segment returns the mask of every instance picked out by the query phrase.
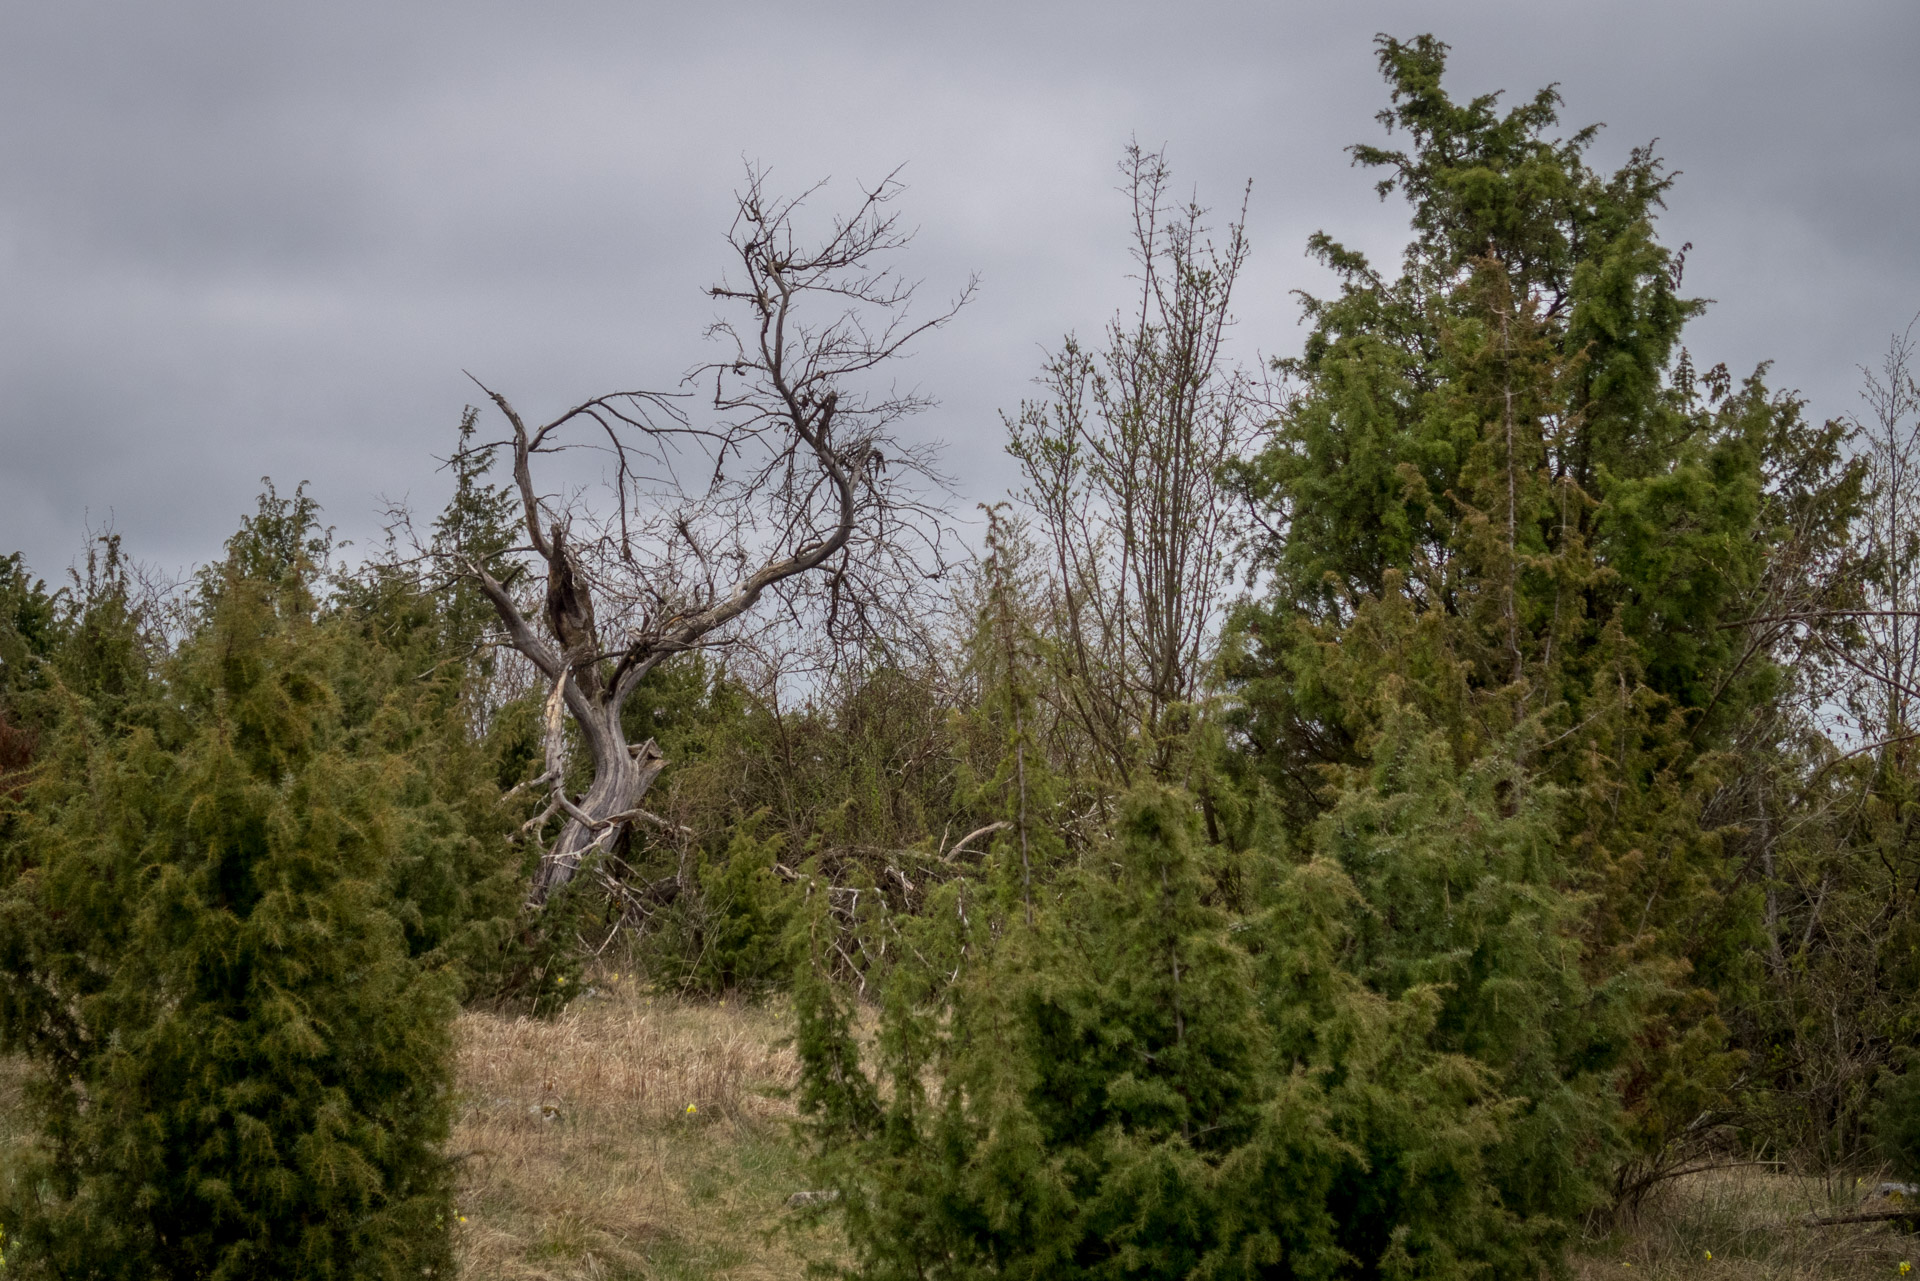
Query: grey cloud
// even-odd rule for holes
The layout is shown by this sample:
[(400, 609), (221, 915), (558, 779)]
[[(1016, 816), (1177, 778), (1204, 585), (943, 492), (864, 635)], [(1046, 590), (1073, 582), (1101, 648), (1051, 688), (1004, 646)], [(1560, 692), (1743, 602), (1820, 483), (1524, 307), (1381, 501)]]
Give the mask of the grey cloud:
[(943, 402), (919, 429), (946, 440), (965, 509), (1009, 484), (996, 415), (1024, 395), (1042, 345), (1098, 324), (1124, 293), (1124, 228), (1112, 164), (1128, 135), (1168, 146), (1179, 175), (1224, 214), (1250, 176), (1256, 257), (1242, 297), (1242, 354), (1285, 352), (1298, 340), (1291, 290), (1325, 285), (1300, 248), (1321, 227), (1379, 256), (1397, 253), (1405, 215), (1348, 166), (1345, 145), (1377, 136), (1373, 32), (1434, 30), (1454, 45), (1456, 90), (1526, 92), (1560, 81), (1569, 127), (1604, 119), (1603, 161), (1654, 137), (1683, 176), (1665, 223), (1670, 242), (1693, 241), (1687, 283), (1719, 301), (1690, 341), (1698, 358), (1745, 367), (1766, 358), (1825, 415), (1853, 408), (1854, 369), (1920, 306), (1920, 258), (1911, 236), (1920, 169), (1913, 58), (1920, 13), (1907, 1), (1851, 4), (1376, 4), (741, 4), (85, 4), (10, 7), (0, 29), (0, 549), (22, 548), (44, 573), (74, 556), (86, 521), (112, 516), (137, 554), (174, 566), (212, 556), (266, 473), (285, 486), (306, 477), (345, 534), (372, 536), (381, 493), (436, 507), (444, 481), (434, 470), (477, 372), (538, 408), (617, 386), (669, 386), (696, 360), (742, 157), (767, 163), (784, 186), (834, 176), (820, 208), (905, 161), (907, 216), (923, 229), (906, 265), (935, 301), (979, 270), (982, 298), (901, 373)]

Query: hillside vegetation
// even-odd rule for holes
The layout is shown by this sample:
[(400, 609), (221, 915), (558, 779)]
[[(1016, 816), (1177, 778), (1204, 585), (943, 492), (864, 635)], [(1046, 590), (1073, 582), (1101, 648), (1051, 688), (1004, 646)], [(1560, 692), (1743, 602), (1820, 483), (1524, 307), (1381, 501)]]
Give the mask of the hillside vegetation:
[[(1565, 130), (1557, 96), (1453, 98), (1441, 42), (1380, 40), (1385, 135), (1349, 151), (1411, 219), (1400, 261), (1377, 264), (1324, 232), (1308, 248), (1331, 272), (1298, 354), (1248, 368), (1228, 340), (1250, 245), (1237, 217), (1179, 200), (1167, 157), (1131, 146), (1120, 164), (1138, 294), (1123, 312), (1048, 349), (1027, 399), (1010, 388), (1004, 442), (1022, 480), (965, 548), (933, 458), (897, 426), (927, 402), (898, 388), (896, 360), (964, 307), (916, 313), (891, 180), (829, 218), (747, 174), (699, 402), (646, 391), (591, 397), (542, 425), (491, 389), (461, 417), (440, 514), (397, 513), (385, 547), (347, 559), (306, 490), (267, 487), (217, 559), (178, 584), (154, 582), (111, 534), (58, 586), (0, 559), (0, 1184), (6, 1278), (846, 1276), (867, 1280), (1905, 1275), (1911, 1238), (1920, 1156), (1920, 396), (1903, 336), (1866, 375), (1862, 415), (1815, 422), (1795, 395), (1691, 352), (1684, 255), (1657, 227), (1674, 175), (1649, 148), (1596, 168), (1596, 128)], [(592, 445), (606, 466), (598, 488), (556, 468), (555, 453)]]

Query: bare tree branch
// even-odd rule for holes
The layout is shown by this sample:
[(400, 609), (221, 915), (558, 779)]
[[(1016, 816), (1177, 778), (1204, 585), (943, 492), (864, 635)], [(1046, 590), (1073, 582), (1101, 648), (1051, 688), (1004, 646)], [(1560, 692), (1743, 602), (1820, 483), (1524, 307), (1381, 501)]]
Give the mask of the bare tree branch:
[[(639, 803), (665, 764), (653, 743), (629, 746), (621, 718), (626, 701), (658, 665), (687, 652), (740, 642), (737, 624), (775, 593), (785, 625), (821, 632), (830, 644), (913, 632), (919, 585), (943, 572), (948, 535), (933, 454), (893, 436), (893, 425), (931, 403), (922, 395), (875, 384), (873, 376), (915, 340), (948, 322), (972, 294), (973, 282), (929, 320), (907, 316), (915, 285), (896, 276), (888, 260), (910, 241), (891, 205), (902, 189), (893, 175), (862, 194), (854, 210), (809, 244), (795, 229), (806, 197), (774, 198), (759, 171), (749, 169), (730, 236), (736, 267), (709, 295), (732, 309), (707, 332), (731, 350), (686, 377), (712, 386), (709, 418), (694, 422), (681, 394), (629, 391), (594, 397), (533, 428), (505, 395), (476, 381), (511, 429), (508, 438), (471, 450), (508, 451), (526, 548), (545, 583), (544, 600), (531, 600), (476, 558), (447, 556), (449, 570), (473, 580), (498, 614), (505, 640), (550, 682), (544, 727), (546, 807), (528, 828), (536, 837), (551, 817), (565, 820), (530, 889), (535, 903), (572, 877), (584, 856), (606, 848), (635, 822), (661, 825)], [(607, 456), (606, 504), (543, 493), (536, 482), (536, 458), (572, 448), (597, 448)], [(583, 796), (566, 793), (567, 753), (575, 738), (590, 759), (591, 783)], [(710, 480), (690, 487), (679, 476), (697, 459)]]

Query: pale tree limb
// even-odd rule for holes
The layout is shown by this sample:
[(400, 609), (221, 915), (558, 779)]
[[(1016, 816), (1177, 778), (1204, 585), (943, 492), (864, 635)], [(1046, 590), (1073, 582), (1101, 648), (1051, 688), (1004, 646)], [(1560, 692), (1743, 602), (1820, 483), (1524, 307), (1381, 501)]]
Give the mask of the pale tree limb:
[[(504, 640), (551, 682), (542, 713), (543, 771), (521, 788), (545, 789), (548, 803), (523, 830), (538, 834), (556, 816), (565, 820), (551, 848), (544, 846), (528, 901), (537, 904), (638, 823), (687, 840), (688, 830), (649, 814), (640, 803), (666, 764), (656, 744), (629, 745), (622, 713), (653, 669), (677, 656), (733, 642), (739, 623), (774, 593), (793, 620), (812, 620), (832, 638), (914, 623), (912, 599), (920, 583), (944, 570), (945, 509), (917, 496), (914, 484), (939, 481), (928, 454), (893, 437), (892, 424), (930, 403), (920, 396), (864, 390), (870, 377), (914, 340), (947, 323), (972, 294), (971, 281), (950, 306), (922, 321), (905, 318), (913, 291), (883, 261), (909, 240), (890, 205), (901, 189), (892, 177), (865, 191), (851, 216), (834, 220), (823, 237), (807, 246), (794, 230), (802, 200), (770, 197), (758, 172), (749, 171), (731, 236), (739, 276), (715, 286), (710, 296), (745, 313), (742, 320), (718, 320), (708, 331), (731, 351), (688, 377), (712, 378), (712, 422), (695, 423), (680, 403), (685, 396), (634, 390), (587, 399), (544, 424), (532, 425), (506, 395), (476, 381), (507, 424), (508, 436), (472, 450), (508, 452), (526, 556), (545, 578), (544, 600), (534, 601), (507, 586), (516, 577), (471, 557), (448, 555), (449, 568), (475, 582), (499, 618)], [(545, 493), (538, 484), (539, 457), (590, 444), (610, 457), (606, 506)], [(583, 748), (591, 774), (584, 794), (568, 794), (569, 755)], [(705, 486), (688, 487), (677, 476), (696, 458), (713, 472)]]
[(1009, 828), (1013, 825), (1007, 821), (997, 821), (978, 828), (964, 836), (942, 856), (942, 862), (951, 863), (973, 841), (991, 833)]

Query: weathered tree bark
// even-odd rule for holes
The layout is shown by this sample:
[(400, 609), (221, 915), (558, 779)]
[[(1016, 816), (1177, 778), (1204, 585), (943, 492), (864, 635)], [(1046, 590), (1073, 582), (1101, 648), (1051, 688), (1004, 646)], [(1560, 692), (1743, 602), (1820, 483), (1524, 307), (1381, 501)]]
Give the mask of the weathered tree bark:
[[(942, 315), (908, 327), (900, 315), (912, 292), (868, 260), (906, 243), (884, 206), (899, 190), (891, 180), (867, 193), (857, 213), (810, 251), (796, 247), (790, 222), (798, 201), (768, 201), (751, 173), (732, 238), (744, 281), (711, 289), (712, 297), (745, 306), (750, 324), (716, 323), (709, 331), (735, 347), (729, 358), (695, 372), (713, 375), (718, 425), (694, 427), (668, 397), (646, 392), (617, 393), (584, 402), (543, 426), (530, 429), (507, 397), (482, 387), (511, 427), (511, 438), (483, 448), (508, 450), (527, 546), (545, 580), (544, 609), (530, 612), (501, 578), (507, 571), (468, 557), (456, 569), (477, 582), (499, 616), (505, 642), (532, 662), (550, 686), (544, 719), (546, 807), (525, 828), (537, 842), (552, 819), (563, 819), (557, 840), (543, 851), (528, 897), (536, 905), (574, 877), (584, 860), (648, 815), (640, 806), (666, 764), (655, 742), (628, 743), (621, 713), (640, 683), (660, 662), (725, 641), (730, 626), (780, 584), (820, 570), (829, 584), (827, 623), (886, 607), (880, 581), (914, 557), (901, 549), (917, 518), (932, 515), (937, 555), (940, 514), (898, 488), (897, 475), (929, 475), (928, 465), (885, 433), (889, 424), (927, 403), (916, 397), (863, 398), (842, 385), (871, 371), (920, 333), (946, 323), (970, 295), (972, 283)], [(534, 484), (533, 458), (561, 447), (559, 436), (569, 426), (599, 430), (611, 444), (617, 513), (583, 541), (572, 530), (585, 509), (543, 498)], [(705, 446), (714, 476), (704, 493), (670, 492), (638, 479), (649, 461), (670, 474), (688, 444)], [(588, 759), (591, 781), (583, 795), (568, 795), (569, 718)], [(843, 312), (829, 324), (801, 324), (795, 308), (811, 296), (831, 297)]]
[[(695, 649), (703, 639), (751, 609), (771, 585), (820, 566), (844, 547), (853, 531), (857, 510), (849, 464), (858, 469), (861, 459), (841, 459), (829, 445), (836, 398), (830, 392), (821, 405), (795, 408), (793, 430), (812, 453), (839, 497), (837, 519), (828, 534), (764, 565), (707, 608), (652, 631), (637, 632), (611, 661), (602, 647), (589, 594), (566, 543), (565, 524), (555, 522), (548, 533), (540, 528), (541, 506), (533, 488), (529, 459), (552, 426), (531, 433), (505, 396), (489, 393), (513, 427), (514, 470), (533, 550), (546, 562), (549, 641), (538, 633), (505, 586), (478, 564), (469, 567), (501, 618), (512, 644), (552, 682), (546, 717), (547, 771), (540, 781), (549, 789), (550, 804), (536, 822), (563, 812), (567, 820), (554, 846), (544, 853), (529, 896), (536, 903), (572, 879), (586, 853), (606, 846), (638, 817), (639, 804), (666, 764), (654, 741), (629, 746), (620, 715), (632, 691), (663, 659)], [(576, 800), (567, 796), (563, 705), (588, 753), (592, 780), (587, 792)]]

